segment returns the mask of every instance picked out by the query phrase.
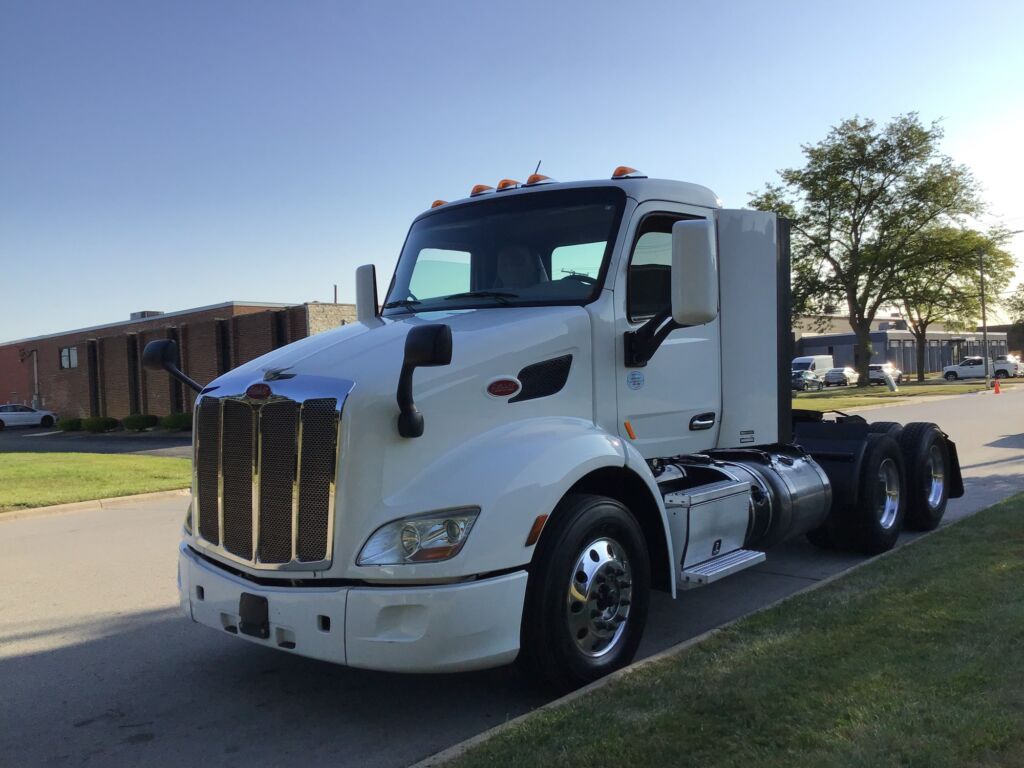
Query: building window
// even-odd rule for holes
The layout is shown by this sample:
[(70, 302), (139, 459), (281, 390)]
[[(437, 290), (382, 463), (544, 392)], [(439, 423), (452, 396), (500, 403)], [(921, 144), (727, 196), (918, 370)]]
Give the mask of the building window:
[(77, 347), (73, 346), (60, 348), (60, 369), (70, 369), (78, 367), (78, 362)]

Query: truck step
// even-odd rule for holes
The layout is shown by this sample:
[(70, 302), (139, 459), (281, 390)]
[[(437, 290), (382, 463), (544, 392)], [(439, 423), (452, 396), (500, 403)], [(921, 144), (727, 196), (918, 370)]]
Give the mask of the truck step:
[(683, 570), (680, 587), (684, 589), (690, 589), (706, 585), (765, 561), (766, 557), (765, 552), (750, 550), (738, 549), (726, 554), (715, 557)]

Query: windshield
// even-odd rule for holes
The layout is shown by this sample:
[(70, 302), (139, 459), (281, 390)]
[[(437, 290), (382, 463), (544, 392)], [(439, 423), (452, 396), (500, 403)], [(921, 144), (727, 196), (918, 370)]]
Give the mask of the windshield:
[(800, 371), (809, 369), (810, 365), (811, 365), (810, 361), (794, 361), (792, 364), (792, 371)]
[(549, 191), (505, 197), (496, 197), (426, 216), (414, 223), (402, 252), (384, 307), (385, 315), (409, 312), (480, 307), (585, 304), (597, 295), (623, 211), (625, 196), (621, 189), (608, 187)]

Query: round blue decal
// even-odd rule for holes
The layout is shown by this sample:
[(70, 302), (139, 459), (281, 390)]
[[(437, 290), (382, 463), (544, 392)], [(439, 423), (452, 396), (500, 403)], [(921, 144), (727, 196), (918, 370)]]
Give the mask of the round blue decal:
[(630, 389), (634, 390), (638, 390), (644, 386), (645, 378), (643, 372), (635, 370), (629, 373), (627, 377), (627, 384)]

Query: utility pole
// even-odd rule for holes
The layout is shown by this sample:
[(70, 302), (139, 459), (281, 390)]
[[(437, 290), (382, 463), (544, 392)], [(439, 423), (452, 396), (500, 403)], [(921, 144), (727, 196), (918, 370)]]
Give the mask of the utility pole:
[(982, 322), (983, 344), (983, 358), (986, 390), (990, 388), (991, 384), (987, 327), (985, 292), (984, 259), (984, 249), (979, 249), (979, 260), (980, 282), (981, 294), (980, 292)]

